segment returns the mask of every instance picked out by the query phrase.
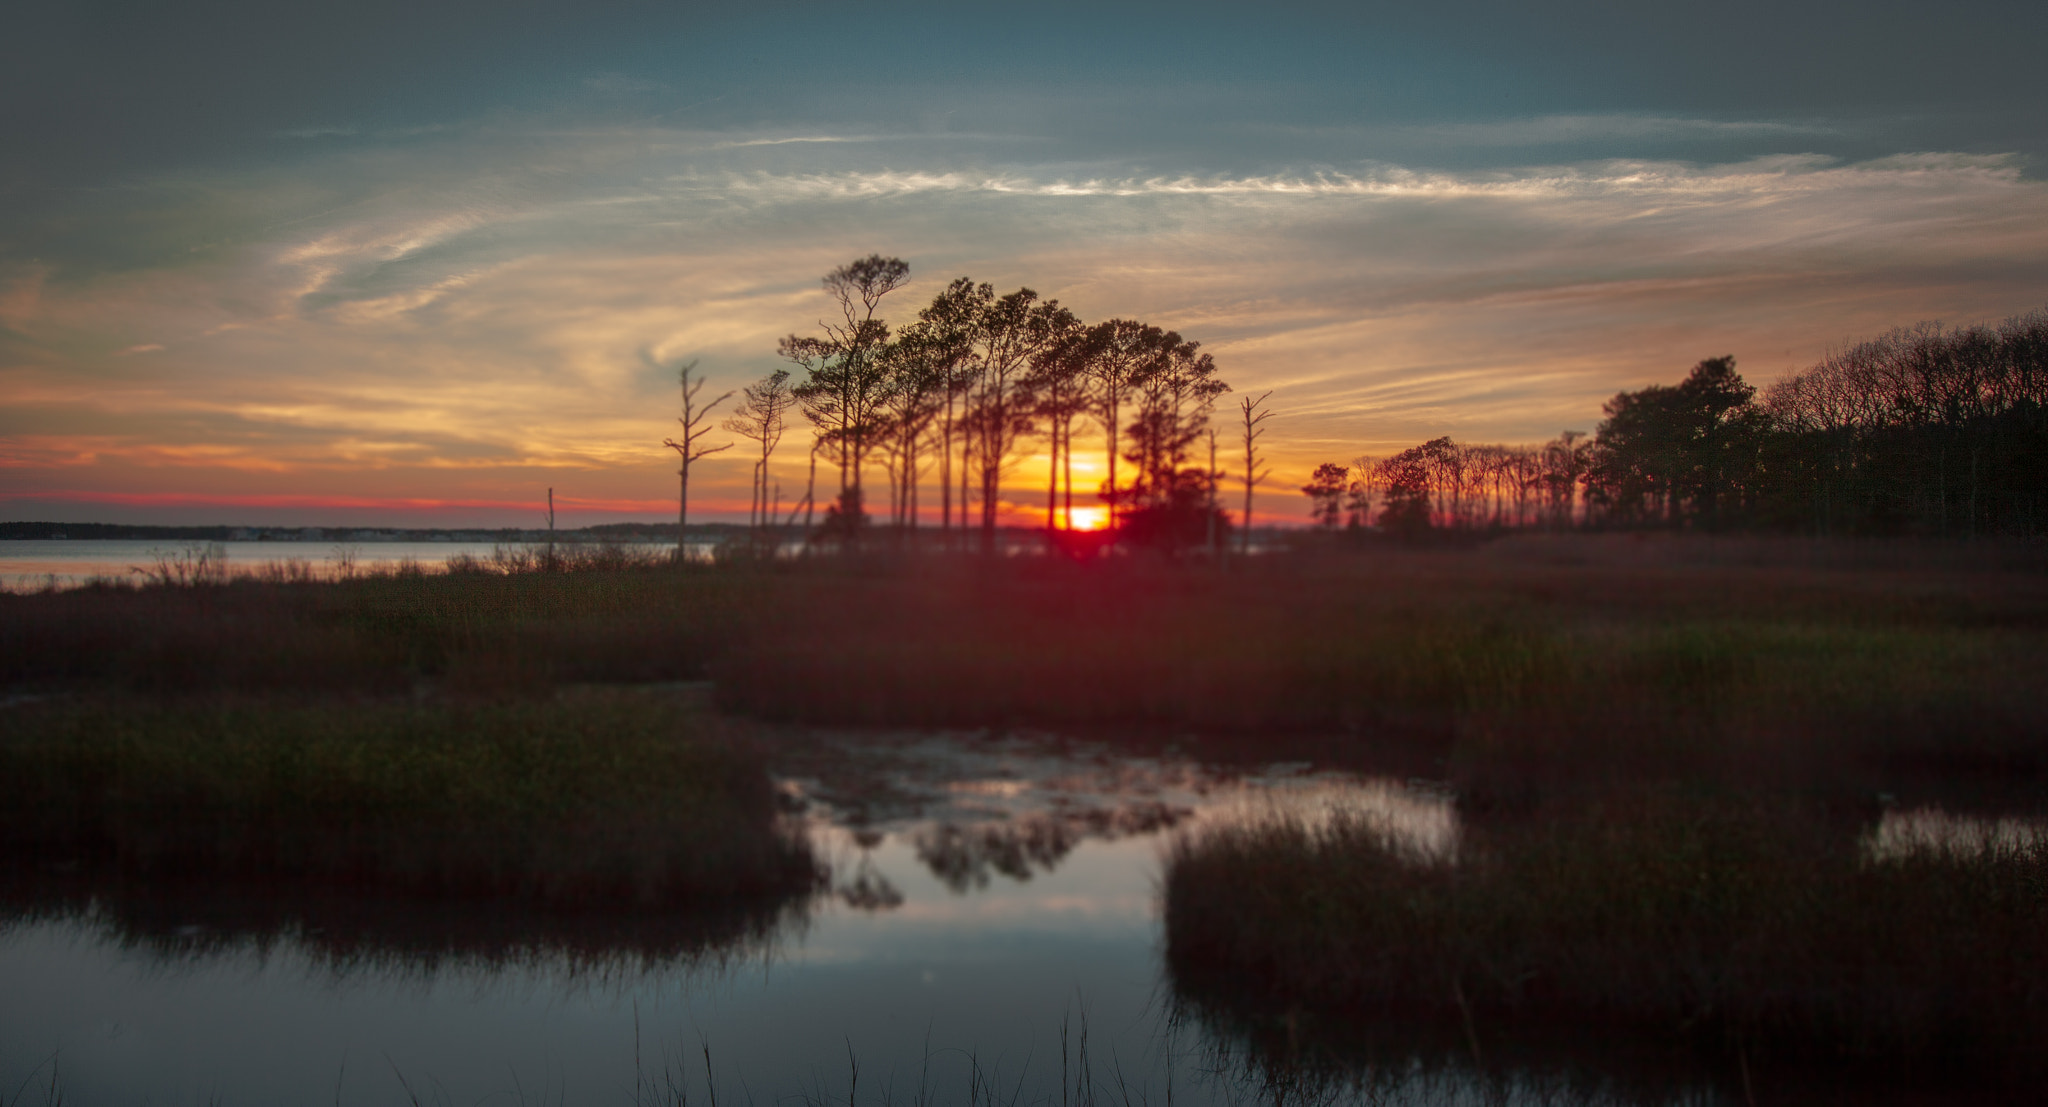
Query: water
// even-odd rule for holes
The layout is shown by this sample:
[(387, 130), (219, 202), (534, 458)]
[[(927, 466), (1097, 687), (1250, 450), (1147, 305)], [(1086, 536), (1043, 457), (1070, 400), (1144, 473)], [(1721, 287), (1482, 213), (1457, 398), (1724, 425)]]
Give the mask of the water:
[(1277, 765), (1242, 774), (1174, 756), (1115, 756), (1100, 747), (1043, 739), (938, 735), (844, 738), (793, 735), (780, 756), (784, 789), (832, 870), (831, 887), (803, 910), (710, 956), (523, 949), (446, 948), (338, 956), (322, 936), (238, 925), (221, 904), (192, 903), (142, 929), (106, 910), (15, 921), (0, 937), (0, 1087), (6, 1095), (54, 1058), (67, 1101), (81, 1103), (242, 1103), (521, 1102), (628, 1103), (673, 1079), (704, 1098), (707, 1048), (720, 1102), (844, 1102), (857, 1063), (861, 1102), (911, 1102), (922, 1081), (939, 1102), (964, 1102), (977, 1082), (999, 1084), (1004, 1102), (1055, 1102), (1080, 1074), (1082, 1041), (1098, 1095), (1203, 1103), (1257, 1098), (1256, 1089), (1209, 1072), (1217, 1060), (1199, 1028), (1174, 1025), (1162, 982), (1157, 889), (1168, 836), (1207, 821), (1288, 812), (1312, 819), (1340, 807), (1377, 813), (1425, 854), (1455, 848), (1455, 822), (1445, 796), (1393, 782)]
[[(411, 564), (435, 572), (457, 555), (486, 560), (505, 546), (501, 543), (468, 541), (422, 542), (390, 541), (234, 541), (219, 543), (145, 540), (0, 540), (0, 588), (19, 592), (47, 587), (53, 580), (58, 587), (74, 587), (93, 579), (142, 580), (162, 559), (186, 557), (212, 546), (224, 551), (226, 571), (231, 574), (253, 573), (266, 566), (305, 565), (315, 576), (334, 577), (347, 565), (358, 571), (387, 571)], [(688, 551), (693, 558), (710, 558), (716, 543), (692, 542)]]
[[(1304, 1102), (1301, 1087), (1275, 1088), (1255, 1066), (1272, 1057), (1270, 1026), (1260, 1045), (1177, 1010), (1163, 968), (1158, 882), (1173, 836), (1239, 820), (1363, 817), (1382, 826), (1417, 864), (1459, 864), (1463, 833), (1451, 796), (1431, 783), (1321, 770), (1302, 762), (1224, 768), (1170, 751), (1146, 756), (1042, 735), (906, 734), (787, 732), (774, 738), (779, 787), (831, 874), (813, 899), (731, 918), (541, 919), (515, 909), (234, 901), (213, 890), (201, 898), (113, 902), (12, 895), (0, 909), (0, 1089), (6, 1103), (39, 1103), (53, 1066), (66, 1103), (669, 1103), (676, 1087), (701, 1102), (845, 1104), (857, 1076), (860, 1103), (1085, 1103), (1190, 1103)], [(1353, 1047), (1344, 1028), (1322, 1027), (1339, 1072), (1331, 1101), (1403, 1103), (1742, 1103), (1740, 1084), (1692, 1059), (1610, 1042), (1488, 1040), (1489, 1068), (1466, 1066), (1459, 1043)], [(1893, 810), (1861, 833), (1871, 858), (2028, 845), (2048, 832), (2039, 819), (1977, 818), (1921, 808)]]
[[(73, 588), (95, 580), (143, 581), (165, 559), (189, 558), (212, 547), (225, 555), (225, 571), (231, 575), (254, 573), (266, 567), (300, 565), (322, 579), (342, 575), (345, 569), (364, 572), (387, 571), (410, 565), (439, 572), (452, 557), (465, 556), (485, 561), (504, 549), (539, 550), (541, 544), (482, 541), (389, 541), (345, 538), (322, 541), (235, 541), (212, 543), (172, 540), (0, 540), (0, 591), (33, 591), (48, 587)], [(1003, 533), (1003, 551), (1013, 556), (1043, 553), (1043, 539), (1035, 533)], [(719, 548), (719, 541), (691, 541), (685, 551), (692, 561), (711, 561)], [(775, 548), (778, 558), (800, 557), (807, 550), (803, 541), (785, 540)], [(1249, 552), (1262, 555), (1285, 547), (1254, 544)], [(667, 552), (673, 544), (637, 547)]]

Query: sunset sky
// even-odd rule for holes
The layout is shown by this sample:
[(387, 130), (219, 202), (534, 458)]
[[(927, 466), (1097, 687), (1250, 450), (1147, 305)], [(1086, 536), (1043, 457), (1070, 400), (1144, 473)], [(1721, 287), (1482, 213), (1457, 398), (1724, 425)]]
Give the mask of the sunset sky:
[[(1032, 287), (1092, 320), (1134, 316), (1202, 341), (1238, 393), (1272, 391), (1273, 518), (1303, 514), (1298, 487), (1316, 463), (1396, 449), (1442, 433), (1475, 442), (1529, 443), (1594, 426), (1614, 391), (1678, 379), (1699, 358), (1729, 353), (1763, 385), (1847, 342), (1927, 318), (1972, 323), (2048, 306), (2048, 5), (2033, 2), (1686, 5), (1442, 3), (1424, 6), (709, 3), (29, 3), (10, 6), (0, 65), (0, 517), (19, 520), (424, 526), (535, 525), (551, 485), (567, 525), (673, 517), (675, 378), (657, 364), (697, 357), (718, 393), (774, 370), (779, 335), (812, 332), (828, 307), (820, 276), (873, 251), (907, 259), (914, 277), (886, 313), (904, 321), (951, 277)], [(749, 464), (738, 448), (693, 472), (693, 519), (745, 518)], [(793, 427), (778, 460), (785, 501), (800, 491), (809, 429)], [(1027, 462), (1010, 493), (1029, 506), (1042, 469)]]

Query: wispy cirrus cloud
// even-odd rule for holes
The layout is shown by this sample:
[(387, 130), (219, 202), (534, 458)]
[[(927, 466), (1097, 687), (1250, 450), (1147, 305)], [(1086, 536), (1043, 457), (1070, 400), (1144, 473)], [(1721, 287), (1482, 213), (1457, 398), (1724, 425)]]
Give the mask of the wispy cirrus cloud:
[[(519, 504), (550, 484), (592, 503), (655, 503), (674, 481), (660, 438), (671, 428), (674, 380), (639, 357), (697, 358), (721, 392), (775, 368), (774, 341), (826, 313), (817, 277), (848, 258), (878, 251), (909, 258), (918, 281), (890, 305), (899, 318), (955, 274), (1039, 289), (1090, 317), (1145, 317), (1206, 342), (1240, 390), (1275, 390), (1274, 450), (1287, 480), (1316, 463), (1444, 434), (1523, 442), (1590, 426), (1613, 391), (1677, 377), (1697, 358), (1732, 352), (1762, 380), (1816, 358), (1829, 343), (1922, 318), (1976, 319), (2039, 306), (2048, 296), (2048, 189), (2010, 155), (1931, 152), (1859, 159), (1785, 154), (1718, 162), (1615, 158), (1457, 170), (1369, 161), (1272, 166), (1257, 172), (1152, 171), (1131, 161), (1041, 161), (1035, 139), (932, 143), (924, 135), (711, 132), (647, 126), (493, 126), (422, 141), (364, 144), (243, 171), (184, 174), (100, 199), (111, 219), (131, 207), (170, 227), (188, 209), (193, 230), (111, 264), (70, 265), (60, 256), (0, 276), (0, 383), (8, 392), (10, 479), (21, 491), (274, 496), (350, 481), (379, 503), (425, 489), (442, 498)], [(722, 455), (692, 481), (710, 497), (744, 506), (747, 466)], [(1673, 125), (1533, 120), (1526, 130)]]

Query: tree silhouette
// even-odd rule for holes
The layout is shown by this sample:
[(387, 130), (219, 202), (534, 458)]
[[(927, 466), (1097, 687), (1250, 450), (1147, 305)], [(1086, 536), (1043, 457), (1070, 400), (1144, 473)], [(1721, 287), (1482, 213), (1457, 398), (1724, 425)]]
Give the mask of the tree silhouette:
[(1074, 327), (1073, 314), (1053, 301), (1040, 301), (1034, 291), (1026, 287), (997, 298), (988, 284), (974, 286), (973, 299), (978, 305), (969, 334), (973, 379), (968, 391), (964, 422), (973, 463), (978, 475), (983, 552), (994, 552), (1001, 475), (1021, 437), (1032, 432), (1037, 409), (1030, 372), (1032, 365)]
[(956, 352), (948, 337), (922, 324), (914, 324), (884, 350), (886, 373), (883, 446), (891, 475), (891, 517), (900, 529), (915, 529), (920, 479), (924, 470), (923, 447), (935, 421), (945, 409)]
[(758, 526), (769, 519), (768, 491), (770, 482), (769, 465), (786, 427), (786, 414), (796, 401), (789, 384), (790, 372), (778, 368), (759, 381), (742, 389), (742, 403), (721, 425), (725, 430), (758, 443), (761, 448), (754, 475), (753, 505), (750, 511), (750, 526)]
[(1160, 506), (1174, 498), (1178, 483), (1183, 479), (1190, 447), (1208, 424), (1215, 398), (1230, 388), (1215, 376), (1213, 357), (1199, 351), (1200, 343), (1183, 341), (1169, 331), (1170, 346), (1141, 381), (1138, 415), (1127, 431), (1133, 445), (1124, 456), (1138, 467), (1131, 498), (1141, 505)]
[(1029, 386), (1037, 400), (1037, 413), (1045, 419), (1049, 449), (1046, 530), (1061, 528), (1059, 509), (1062, 477), (1065, 497), (1064, 529), (1071, 529), (1073, 506), (1071, 444), (1074, 421), (1089, 411), (1092, 400), (1087, 373), (1090, 354), (1090, 330), (1069, 314), (1055, 321), (1056, 334), (1046, 349), (1034, 360)]
[(1117, 508), (1121, 494), (1117, 471), (1123, 410), (1135, 402), (1141, 383), (1157, 371), (1179, 339), (1158, 328), (1127, 319), (1113, 319), (1090, 328), (1085, 340), (1086, 376), (1090, 383), (1095, 415), (1106, 433), (1108, 470), (1102, 497), (1110, 503), (1113, 526), (1117, 519)]
[(900, 259), (871, 255), (830, 271), (821, 282), (840, 309), (840, 321), (820, 321), (821, 336), (787, 336), (778, 344), (781, 356), (805, 369), (806, 378), (793, 391), (807, 418), (816, 426), (819, 439), (835, 447), (841, 478), (841, 512), (860, 513), (862, 474), (867, 454), (883, 431), (889, 367), (884, 356), (890, 329), (875, 315), (882, 298), (908, 281), (909, 265)]
[(1204, 541), (1209, 532), (1216, 476), (1214, 469), (1190, 465), (1192, 447), (1207, 429), (1215, 398), (1230, 387), (1215, 376), (1214, 358), (1199, 351), (1199, 343), (1185, 342), (1169, 332), (1170, 347), (1141, 382), (1137, 416), (1127, 429), (1129, 447), (1123, 456), (1138, 469), (1129, 494), (1119, 494), (1121, 522), (1133, 542), (1175, 550)]
[(1343, 499), (1350, 483), (1350, 468), (1342, 463), (1322, 463), (1314, 470), (1310, 483), (1302, 487), (1302, 491), (1311, 501), (1310, 516), (1319, 526), (1332, 530), (1338, 525), (1343, 509)]
[[(682, 428), (681, 438), (664, 439), (664, 445), (679, 454), (679, 499), (678, 532), (675, 560), (679, 566), (685, 558), (689, 472), (691, 465), (705, 456), (730, 448), (731, 442), (710, 448), (697, 445), (705, 430), (701, 424), (719, 404), (730, 398), (733, 393), (729, 391), (706, 404), (698, 406), (697, 397), (707, 381), (702, 379), (692, 382), (690, 376), (698, 363), (694, 360), (681, 363), (677, 366), (681, 395), (681, 412), (678, 421)], [(643, 352), (643, 359), (650, 365), (658, 365), (651, 355)]]
[(978, 286), (968, 278), (956, 278), (920, 312), (918, 322), (908, 328), (928, 354), (940, 379), (942, 405), (937, 419), (939, 439), (938, 477), (941, 490), (941, 531), (949, 531), (955, 523), (955, 473), (952, 447), (956, 438), (962, 439), (962, 455), (959, 470), (958, 524), (964, 529), (966, 524), (967, 486), (966, 438), (962, 421), (964, 403), (975, 375), (972, 357), (972, 337), (981, 302)]
[(1248, 556), (1250, 551), (1250, 538), (1253, 521), (1253, 496), (1255, 488), (1270, 472), (1262, 468), (1257, 453), (1257, 443), (1266, 431), (1262, 424), (1273, 413), (1262, 408), (1272, 393), (1270, 390), (1257, 398), (1241, 397), (1239, 406), (1242, 420), (1242, 443), (1244, 451), (1244, 482), (1243, 553)]
[(1683, 382), (1675, 387), (1658, 386), (1618, 394), (1602, 408), (1607, 417), (1596, 430), (1592, 487), (1610, 509), (1622, 516), (1674, 526), (1689, 514), (1712, 521), (1719, 519), (1723, 502), (1738, 492), (1755, 449), (1753, 441), (1761, 413), (1750, 404), (1755, 391), (1736, 374), (1733, 357), (1718, 357), (1700, 361)]

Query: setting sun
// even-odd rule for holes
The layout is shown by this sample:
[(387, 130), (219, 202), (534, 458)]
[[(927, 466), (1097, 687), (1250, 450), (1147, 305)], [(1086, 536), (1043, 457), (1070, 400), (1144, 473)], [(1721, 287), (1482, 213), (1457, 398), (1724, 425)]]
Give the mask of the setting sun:
[(1104, 529), (1108, 524), (1108, 510), (1106, 506), (1074, 507), (1066, 514), (1067, 529), (1078, 531), (1096, 531)]

